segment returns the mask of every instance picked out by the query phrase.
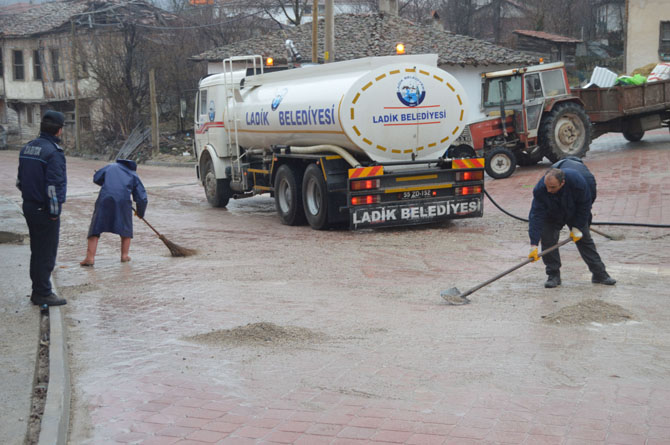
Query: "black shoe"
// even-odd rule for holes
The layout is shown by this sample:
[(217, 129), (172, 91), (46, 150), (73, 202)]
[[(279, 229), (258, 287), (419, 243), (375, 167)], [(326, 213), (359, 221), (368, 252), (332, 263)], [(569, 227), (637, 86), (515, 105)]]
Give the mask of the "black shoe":
[(550, 275), (544, 285), (545, 288), (554, 288), (560, 285), (561, 285), (561, 281), (560, 276), (556, 275)]
[(59, 298), (56, 294), (52, 293), (47, 296), (43, 296), (31, 295), (31, 302), (35, 305), (41, 306), (45, 305), (50, 306), (57, 306), (64, 305), (67, 303), (65, 299)]
[(610, 286), (615, 284), (616, 282), (617, 281), (608, 275), (600, 276), (594, 276), (596, 275), (592, 276), (592, 283), (597, 284), (610, 285)]

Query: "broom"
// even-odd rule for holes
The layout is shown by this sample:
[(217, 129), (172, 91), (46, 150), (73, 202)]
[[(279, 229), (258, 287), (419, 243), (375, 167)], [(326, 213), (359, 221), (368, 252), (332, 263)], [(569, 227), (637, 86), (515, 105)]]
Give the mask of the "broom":
[(185, 248), (174, 243), (169, 240), (163, 235), (158, 232), (148, 221), (138, 215), (136, 210), (133, 208), (134, 213), (137, 217), (148, 225), (156, 234), (159, 238), (166, 246), (170, 251), (171, 255), (174, 257), (184, 257), (193, 255), (198, 252), (193, 249)]

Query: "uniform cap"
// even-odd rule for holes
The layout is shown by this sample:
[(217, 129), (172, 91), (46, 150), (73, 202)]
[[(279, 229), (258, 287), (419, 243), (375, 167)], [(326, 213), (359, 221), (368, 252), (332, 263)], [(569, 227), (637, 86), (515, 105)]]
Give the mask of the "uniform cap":
[(65, 121), (65, 117), (63, 113), (56, 111), (52, 110), (48, 110), (44, 115), (42, 119), (43, 122), (50, 122), (57, 125), (61, 127), (63, 126)]

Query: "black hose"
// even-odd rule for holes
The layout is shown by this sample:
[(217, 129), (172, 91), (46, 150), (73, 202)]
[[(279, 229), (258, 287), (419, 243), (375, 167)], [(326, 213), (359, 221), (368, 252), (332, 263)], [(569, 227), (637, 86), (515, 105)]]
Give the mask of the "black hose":
[[(599, 222), (593, 221), (590, 225), (599, 225), (622, 226), (647, 227), (658, 228), (670, 228), (670, 225), (658, 224), (633, 223), (625, 222)], [(524, 222), (528, 222), (528, 219), (525, 219), (510, 213), (501, 207), (490, 195), (487, 190), (483, 190), (485, 194), (488, 198), (500, 211), (509, 216), (520, 221)]]

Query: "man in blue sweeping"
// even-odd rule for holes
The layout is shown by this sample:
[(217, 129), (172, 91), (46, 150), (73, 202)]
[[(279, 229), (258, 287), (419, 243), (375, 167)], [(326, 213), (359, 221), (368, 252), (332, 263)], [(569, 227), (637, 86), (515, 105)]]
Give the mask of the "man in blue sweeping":
[[(571, 229), (570, 235), (575, 242), (579, 252), (592, 274), (592, 284), (614, 285), (617, 281), (610, 277), (597, 251), (589, 230), (592, 217), (591, 212), (592, 204), (595, 200), (596, 188), (595, 178), (580, 160), (570, 159), (550, 168), (536, 185), (533, 191), (533, 200), (529, 216), (529, 234), (531, 246), (528, 257), (538, 261), (538, 245), (541, 240), (543, 251), (557, 244), (562, 227), (566, 225)], [(542, 257), (548, 277), (544, 285), (547, 288), (554, 288), (561, 285), (560, 267), (561, 263), (559, 251), (556, 250)]]
[(23, 212), (29, 229), (31, 253), (30, 266), (30, 275), (32, 283), (31, 302), (36, 305), (58, 306), (66, 304), (66, 300), (53, 293), (50, 277), (55, 265), (59, 241), (60, 218), (62, 206), (66, 199), (66, 162), (63, 150), (59, 145), (66, 116), (59, 112), (48, 110), (41, 120), (39, 137), (29, 142), (20, 150), (18, 172), (16, 186), (21, 191), (23, 202)]
[(95, 206), (88, 234), (87, 252), (85, 259), (80, 262), (81, 266), (93, 266), (100, 236), (104, 232), (116, 233), (121, 237), (121, 263), (130, 261), (129, 250), (133, 234), (132, 215), (133, 211), (131, 197), (137, 205), (137, 214), (140, 218), (144, 217), (148, 202), (146, 191), (136, 171), (138, 165), (132, 160), (118, 159), (116, 163), (110, 164), (95, 172), (93, 181), (101, 187)]

